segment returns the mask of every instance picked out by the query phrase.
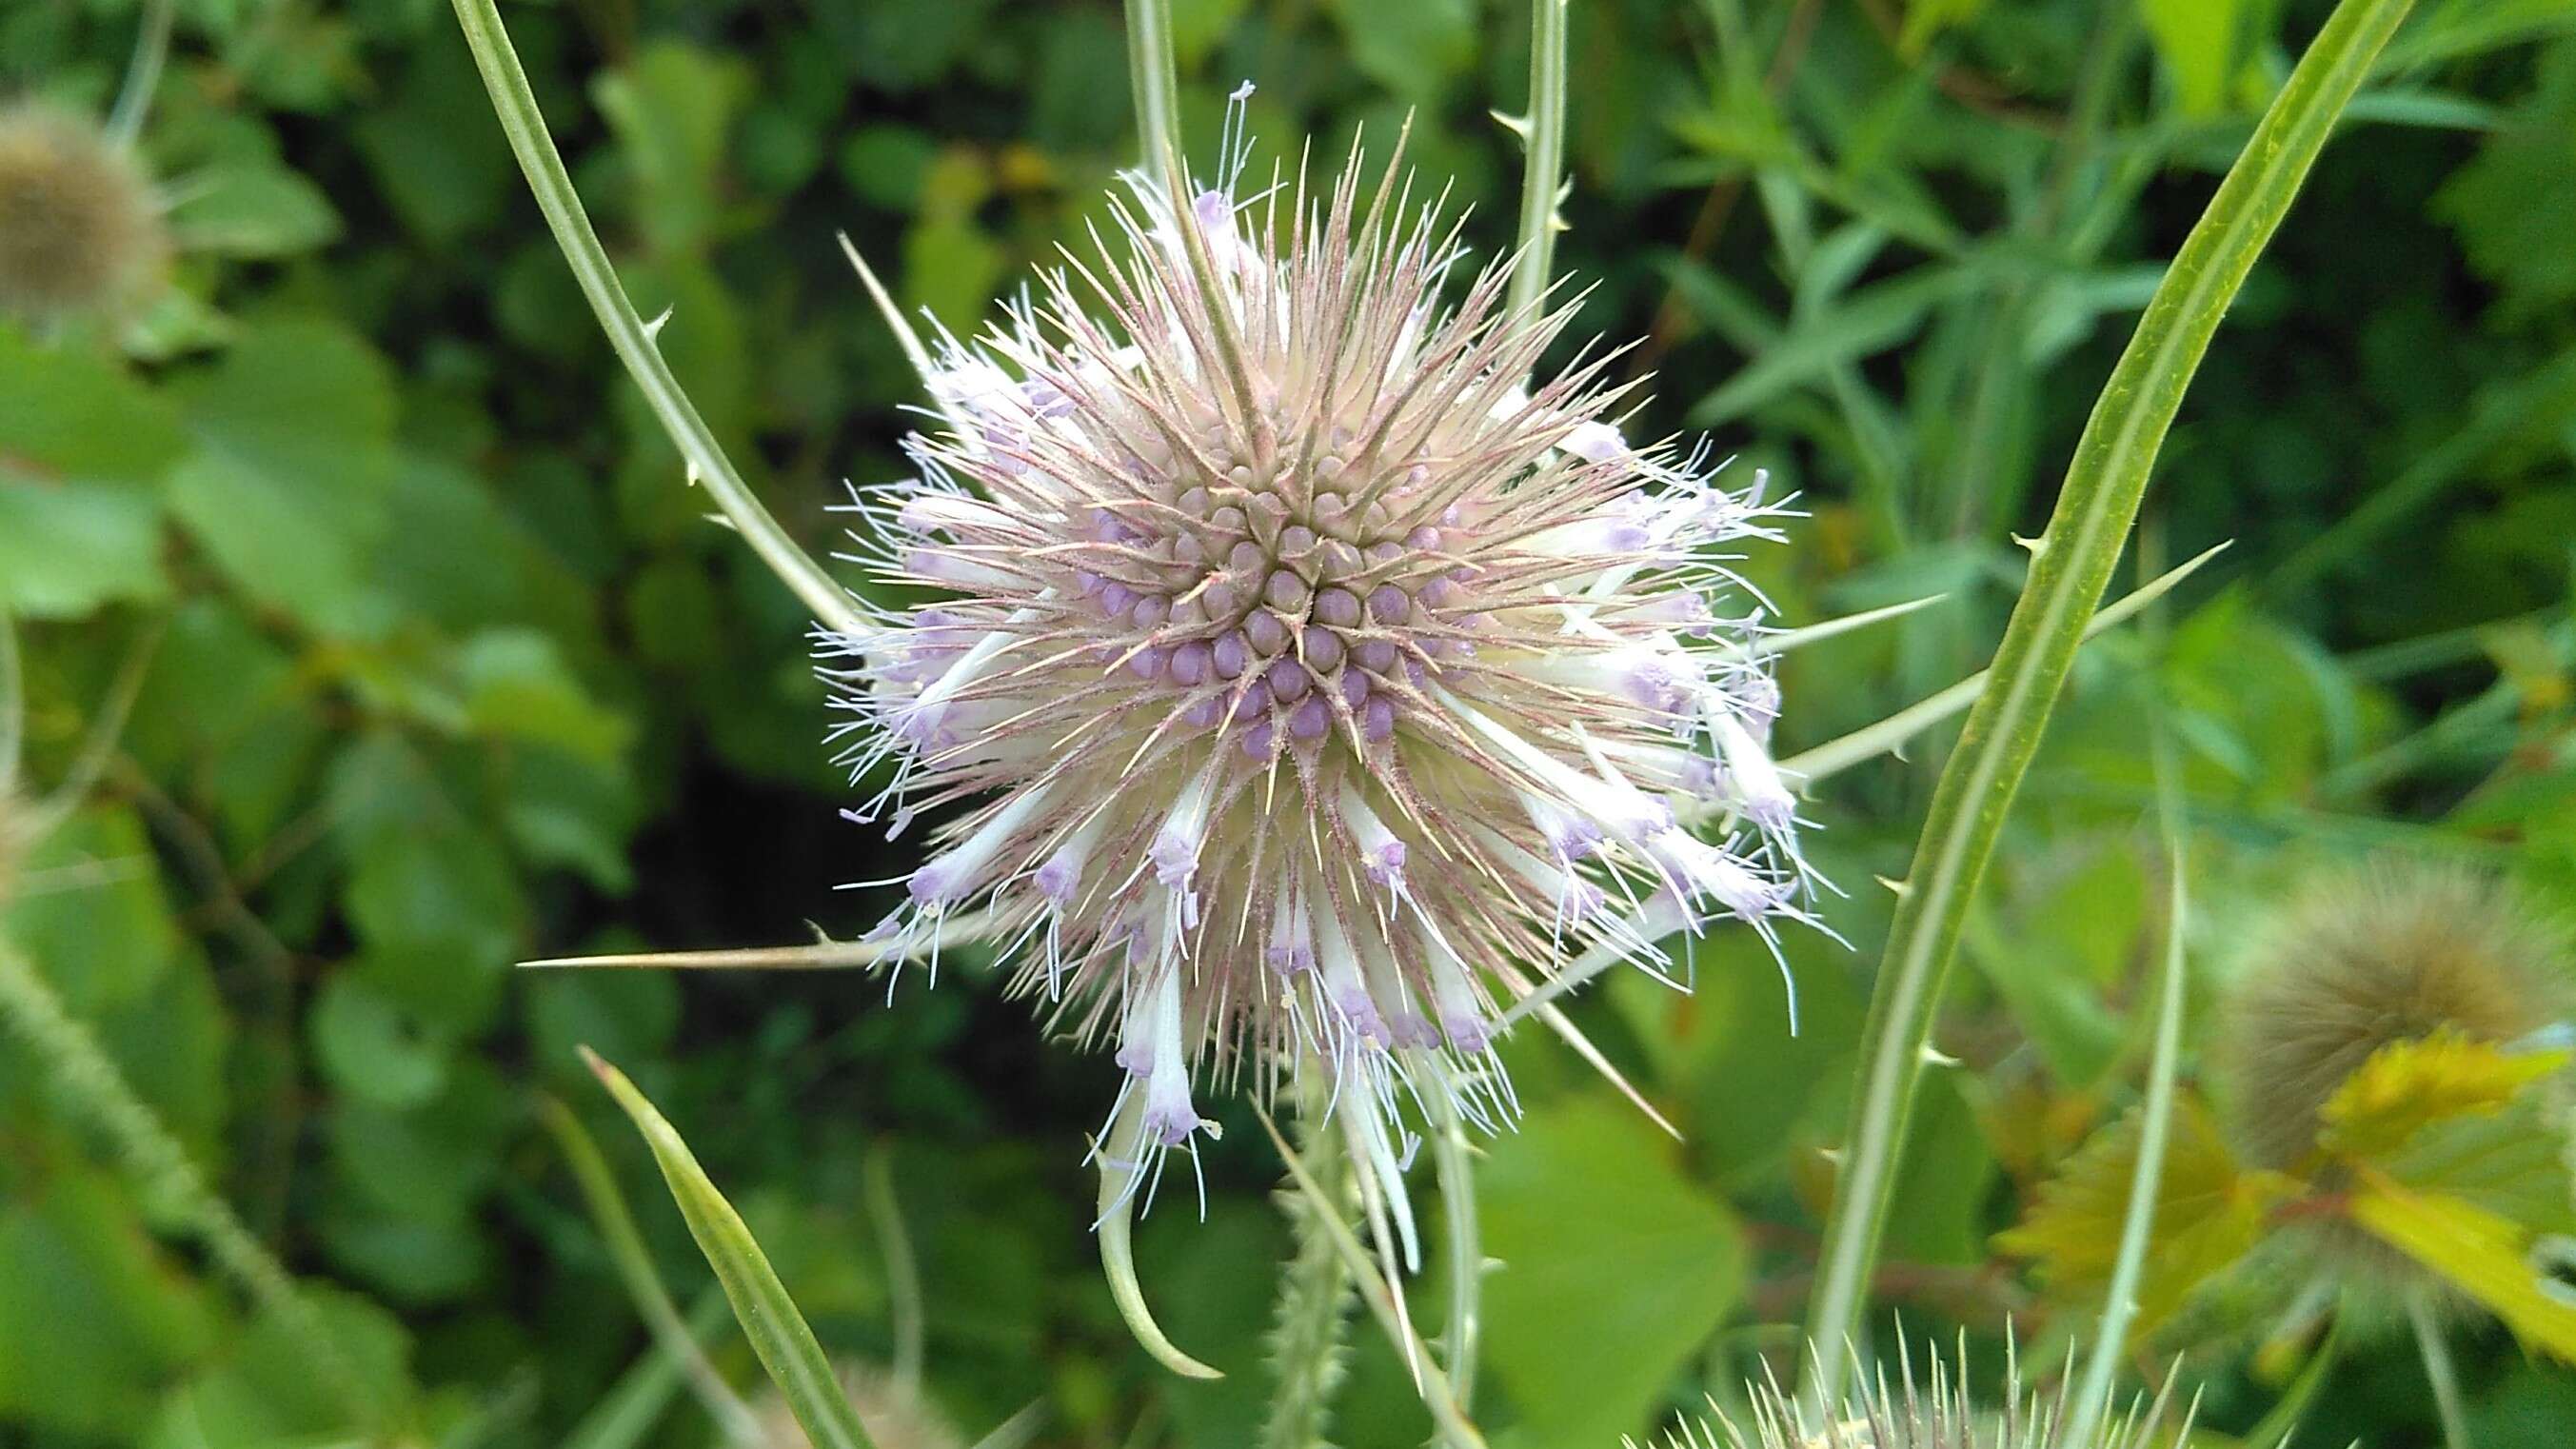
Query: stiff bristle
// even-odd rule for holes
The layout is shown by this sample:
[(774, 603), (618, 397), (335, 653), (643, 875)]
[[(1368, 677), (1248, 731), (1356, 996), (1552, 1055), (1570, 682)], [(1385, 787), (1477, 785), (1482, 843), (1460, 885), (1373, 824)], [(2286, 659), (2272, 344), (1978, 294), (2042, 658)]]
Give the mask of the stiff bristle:
[(2071, 1387), (2049, 1394), (2024, 1392), (2017, 1361), (2009, 1357), (2000, 1403), (1977, 1403), (1967, 1381), (1964, 1342), (1950, 1361), (1928, 1344), (1921, 1357), (1928, 1368), (1919, 1374), (1913, 1350), (1901, 1351), (1891, 1371), (1886, 1361), (1866, 1370), (1854, 1358), (1852, 1378), (1856, 1387), (1838, 1411), (1820, 1424), (1773, 1378), (1747, 1385), (1747, 1420), (1740, 1423), (1711, 1400), (1708, 1418), (1684, 1422), (1666, 1434), (1657, 1449), (2144, 1449), (2169, 1442), (2188, 1442), (2192, 1414), (2184, 1409), (2179, 1426), (2167, 1432), (2174, 1411), (2172, 1383), (2153, 1398), (2106, 1404), (2091, 1420), (2097, 1426), (2077, 1439)]
[(2506, 884), (2459, 867), (2387, 860), (2316, 879), (2267, 923), (2252, 949), (2228, 1011), (2218, 1062), (2240, 1147), (2257, 1165), (2288, 1170), (2300, 1167), (2316, 1150), (2320, 1109), (2351, 1073), (2382, 1047), (2450, 1032), (2478, 1042), (2513, 1043), (2566, 1016), (2571, 999), (2566, 941)]
[(112, 142), (95, 123), (38, 103), (22, 102), (0, 110), (0, 312), (40, 326), (79, 316), (113, 317), (138, 301), (166, 261), (167, 243), (158, 205), (146, 178), (126, 151)]

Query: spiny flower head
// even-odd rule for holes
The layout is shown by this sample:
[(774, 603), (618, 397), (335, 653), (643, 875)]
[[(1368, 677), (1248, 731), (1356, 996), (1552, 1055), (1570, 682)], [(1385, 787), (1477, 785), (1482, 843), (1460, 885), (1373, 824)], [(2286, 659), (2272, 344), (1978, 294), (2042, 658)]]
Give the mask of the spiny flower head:
[(2318, 877), (2265, 924), (2238, 984), (2219, 1061), (2243, 1149), (2261, 1167), (2297, 1169), (2317, 1148), (2320, 1109), (2353, 1072), (2383, 1047), (2449, 1032), (2477, 1042), (2513, 1043), (2565, 1018), (2570, 1002), (2566, 942), (2505, 883), (2456, 867), (2386, 860)]
[(144, 284), (161, 266), (168, 250), (159, 209), (148, 182), (127, 151), (110, 140), (95, 123), (34, 101), (0, 107), (0, 312), (40, 325), (76, 315), (112, 313), (136, 300)]
[[(829, 641), (855, 777), (891, 764), (891, 783), (859, 820), (963, 804), (879, 936), (902, 941), (986, 902), (1017, 949), (1018, 982), (1078, 1036), (1109, 1042), (1127, 1074), (1107, 1146), (1152, 1157), (1206, 1129), (1195, 1092), (1210, 1076), (1265, 1095), (1310, 1069), (1364, 1104), (1361, 1150), (1389, 1188), (1408, 1150), (1396, 1098), (1439, 1092), (1487, 1123), (1512, 1110), (1489, 1050), (1503, 1008), (1579, 946), (1651, 963), (1655, 938), (1726, 916), (1756, 924), (1798, 912), (1792, 797), (1765, 751), (1778, 694), (1753, 645), (1757, 608), (1726, 567), (1726, 545), (1767, 533), (1773, 509), (1716, 485), (1700, 454), (1631, 446), (1605, 414), (1620, 398), (1597, 357), (1530, 391), (1522, 383), (1573, 309), (1504, 309), (1508, 266), (1489, 267), (1444, 308), (1456, 232), (1386, 173), (1365, 199), (1354, 167), (1322, 198), (1294, 183), (1239, 197), (1242, 150), (1230, 127), (1228, 181), (1175, 205), (1150, 182), (1119, 213), (1130, 256), (1053, 272), (973, 346), (946, 340), (930, 384), (950, 431), (907, 443), (920, 479), (860, 497), (881, 571), (951, 597), (886, 615), (878, 633)], [(1676, 823), (1675, 800), (1720, 806), (1735, 833), (1714, 845)]]
[[(1750, 1424), (1738, 1424), (1719, 1410), (1707, 1421), (1685, 1425), (1664, 1440), (1665, 1449), (2145, 1449), (2162, 1441), (2171, 1389), (2149, 1402), (2133, 1402), (2127, 1410), (2094, 1415), (2095, 1428), (2079, 1433), (2072, 1402), (2071, 1374), (2053, 1398), (2024, 1393), (2016, 1359), (2010, 1360), (2001, 1403), (1979, 1406), (1967, 1385), (1964, 1342), (1955, 1365), (1929, 1353), (1929, 1374), (1919, 1380), (1909, 1351), (1901, 1350), (1893, 1385), (1882, 1362), (1874, 1379), (1855, 1370), (1857, 1386), (1838, 1415), (1814, 1429), (1795, 1398), (1770, 1379), (1750, 1390)], [(2189, 1439), (2187, 1413), (2179, 1440)]]

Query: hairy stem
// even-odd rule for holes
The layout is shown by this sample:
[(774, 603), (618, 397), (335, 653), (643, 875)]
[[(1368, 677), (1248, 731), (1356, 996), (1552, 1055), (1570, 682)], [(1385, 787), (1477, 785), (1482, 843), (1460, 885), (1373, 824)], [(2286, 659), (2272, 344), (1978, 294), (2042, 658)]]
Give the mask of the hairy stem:
[(1847, 1368), (1840, 1346), (1853, 1340), (1881, 1238), (1934, 1019), (1967, 912), (2090, 618), (2122, 550), (2162, 441), (2212, 336), (2346, 105), (2412, 0), (2343, 0), (2299, 63), (2169, 267), (2087, 423), (2020, 600), (2009, 619), (1989, 678), (1940, 777), (1894, 916), (1864, 1033), (1858, 1083), (1806, 1329), (1816, 1348), (1808, 1375), (1810, 1406), (1840, 1401)]
[(1323, 1219), (1337, 1204), (1347, 1210), (1351, 1193), (1346, 1162), (1337, 1133), (1311, 1131), (1302, 1115), (1298, 1133), (1309, 1166), (1330, 1201), (1311, 1199), (1290, 1183), (1275, 1194), (1292, 1233), (1293, 1252), (1283, 1268), (1268, 1344), (1276, 1382), (1267, 1419), (1258, 1442), (1260, 1449), (1325, 1449), (1334, 1397), (1346, 1373), (1348, 1324), (1357, 1286)]
[(141, 1199), (192, 1237), (218, 1271), (232, 1280), (260, 1310), (273, 1316), (295, 1336), (355, 1424), (377, 1429), (390, 1428), (384, 1411), (330, 1329), (284, 1268), (213, 1189), (154, 1111), (138, 1097), (87, 1026), (71, 1016), (51, 986), (11, 943), (0, 939), (0, 1020), (25, 1043), (59, 1101), (107, 1139)]

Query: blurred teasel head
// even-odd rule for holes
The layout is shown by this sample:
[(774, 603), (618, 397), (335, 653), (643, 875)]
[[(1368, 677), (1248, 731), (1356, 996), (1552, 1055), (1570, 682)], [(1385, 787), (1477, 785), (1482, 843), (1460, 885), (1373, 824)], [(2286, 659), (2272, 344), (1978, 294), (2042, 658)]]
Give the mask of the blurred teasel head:
[(165, 261), (168, 248), (158, 201), (134, 157), (89, 120), (32, 100), (0, 107), (0, 313), (39, 327), (78, 317), (112, 317), (138, 301)]
[(2460, 867), (2393, 860), (2328, 872), (2312, 881), (2263, 924), (2235, 989), (2218, 1060), (2243, 1150), (2259, 1166), (2296, 1170), (2317, 1148), (2321, 1109), (2356, 1069), (2385, 1046), (2447, 1034), (2500, 1046), (2522, 1042), (2566, 1019), (2571, 1002), (2566, 940), (2509, 885)]
[[(1141, 177), (1117, 212), (1128, 254), (1045, 273), (1003, 322), (968, 344), (945, 338), (927, 381), (949, 430), (907, 440), (919, 479), (859, 495), (879, 571), (948, 597), (883, 615), (876, 633), (828, 641), (854, 779), (888, 770), (862, 821), (962, 803), (879, 938), (913, 942), (982, 903), (1053, 1023), (1112, 1048), (1127, 1076), (1102, 1147), (1104, 1168), (1136, 1182), (1204, 1130), (1202, 1090), (1244, 1087), (1263, 1100), (1317, 1073), (1373, 1183), (1398, 1201), (1412, 1140), (1396, 1109), (1403, 1095), (1491, 1126), (1514, 1111), (1491, 1047), (1502, 1013), (1578, 950), (1599, 950), (1661, 970), (1656, 939), (1732, 917), (1762, 931), (1801, 910), (1793, 799), (1766, 750), (1779, 695), (1757, 648), (1761, 604), (1729, 569), (1729, 546), (1773, 535), (1760, 481), (1730, 492), (1700, 451), (1630, 443), (1598, 352), (1534, 389), (1523, 385), (1574, 304), (1503, 305), (1509, 264), (1487, 266), (1444, 306), (1458, 233), (1390, 167), (1310, 196), (1301, 177), (1243, 195), (1239, 105), (1228, 128), (1224, 183), (1181, 199)], [(1677, 820), (1676, 802), (1726, 822), (1714, 842)]]

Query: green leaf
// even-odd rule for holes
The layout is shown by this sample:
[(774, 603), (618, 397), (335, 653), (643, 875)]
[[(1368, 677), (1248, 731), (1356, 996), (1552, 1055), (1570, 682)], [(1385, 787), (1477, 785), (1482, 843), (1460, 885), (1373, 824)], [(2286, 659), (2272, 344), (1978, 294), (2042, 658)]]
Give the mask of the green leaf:
[(2576, 249), (2562, 244), (2576, 227), (2576, 199), (2565, 184), (2570, 165), (2569, 135), (2576, 126), (2576, 47), (2559, 45), (2542, 52), (2539, 80), (2530, 96), (2514, 108), (2471, 161), (2459, 168), (2436, 196), (2433, 209), (2450, 223), (2474, 268), (2502, 290), (2510, 311), (2526, 316), (2576, 297)]
[(814, 1449), (869, 1449), (869, 1438), (839, 1386), (822, 1348), (738, 1214), (709, 1180), (677, 1132), (619, 1070), (587, 1052), (586, 1060), (645, 1138), (696, 1241), (715, 1270), (747, 1338)]
[(2140, 15), (2173, 87), (2183, 113), (2197, 118), (2217, 113), (2226, 102), (2241, 27), (2245, 19), (2244, 0), (2141, 0)]
[[(276, 1312), (263, 1312), (223, 1344), (224, 1361), (172, 1394), (142, 1440), (149, 1449), (277, 1449), (281, 1446), (366, 1442), (353, 1432), (368, 1427), (352, 1423), (346, 1392), (329, 1374), (317, 1372), (311, 1345), (301, 1325)], [(410, 1341), (400, 1322), (383, 1309), (347, 1292), (306, 1283), (300, 1293), (375, 1404), (404, 1405), (417, 1396), (409, 1375)]]
[(395, 1000), (354, 972), (333, 975), (322, 988), (306, 1021), (320, 1066), (341, 1090), (381, 1106), (398, 1109), (421, 1105), (440, 1092), (446, 1077), (448, 1045), (433, 1027), (427, 1027)]
[(720, 179), (733, 126), (751, 93), (750, 75), (741, 62), (674, 41), (660, 40), (647, 45), (633, 60), (594, 82), (593, 98), (617, 137), (636, 188), (635, 215), (655, 256), (695, 255), (714, 239), (721, 213)]
[(2352, 1196), (2348, 1211), (2357, 1224), (2440, 1276), (2500, 1318), (2521, 1342), (2569, 1364), (2576, 1364), (2576, 1303), (2553, 1274), (2564, 1265), (2564, 1237), (2547, 1242), (2509, 1219), (2453, 1195), (2413, 1191), (2364, 1168), (2363, 1187)]
[(2447, 1031), (2427, 1038), (2394, 1042), (2369, 1056), (2319, 1109), (2320, 1147), (2333, 1154), (2375, 1163), (2405, 1150), (2429, 1127), (2462, 1118), (2491, 1116), (2504, 1110), (2528, 1088), (2558, 1072), (2570, 1060), (2567, 1051), (2515, 1053)]
[(442, 26), (413, 43), (410, 60), (389, 104), (370, 106), (355, 119), (351, 132), (380, 189), (411, 233), (436, 243), (451, 243), (493, 225), (502, 215), (514, 182), (508, 149), (476, 82), (470, 54), (455, 32)]
[(161, 599), (168, 591), (160, 569), (161, 511), (158, 501), (144, 489), (110, 484), (21, 482), (0, 476), (0, 610), (34, 618), (73, 618), (111, 602)]
[[(2280, 1174), (2246, 1169), (2238, 1162), (2204, 1103), (2188, 1094), (2176, 1100), (2131, 1332), (2145, 1335), (2172, 1315), (2200, 1284), (2239, 1260), (2263, 1239), (2268, 1211), (2296, 1190), (2296, 1182)], [(2051, 1294), (2064, 1301), (2090, 1304), (2109, 1284), (2139, 1153), (2141, 1117), (2134, 1111), (2096, 1133), (2039, 1193), (2021, 1224), (1995, 1237), (1998, 1249), (2036, 1260), (2038, 1276)]]
[(283, 257), (314, 250), (340, 237), (341, 219), (319, 186), (300, 174), (274, 162), (242, 161), (221, 164), (191, 178), (196, 188), (171, 216), (172, 235), (177, 244), (190, 251), (259, 259)]
[(281, 610), (320, 635), (353, 638), (375, 637), (391, 627), (394, 615), (370, 566), (379, 539), (364, 510), (336, 511), (324, 482), (266, 471), (222, 452), (202, 452), (180, 465), (169, 482), (172, 511), (222, 571), (251, 600)]
[(128, 807), (99, 805), (76, 812), (23, 863), (24, 873), (65, 872), (69, 888), (31, 893), (0, 906), (0, 933), (33, 959), (75, 1017), (92, 1017), (144, 997), (161, 983), (182, 949), (182, 936), (163, 889), (153, 848), (139, 820)]
[(38, 485), (83, 481), (154, 484), (187, 449), (177, 414), (169, 402), (108, 357), (74, 348), (44, 348), (0, 322), (0, 481), (19, 479)]
[[(78, 1165), (68, 1152), (29, 1153), (15, 1144), (0, 1189), (0, 1418), (87, 1437), (124, 1431), (147, 1415), (154, 1384), (202, 1357), (219, 1339), (218, 1304), (146, 1233), (129, 1196), (111, 1174)], [(21, 1122), (10, 1128), (14, 1138), (28, 1130)]]
[(551, 638), (530, 630), (494, 630), (476, 636), (462, 649), (459, 662), (469, 723), (477, 730), (498, 737), (554, 746), (594, 763), (612, 762), (623, 752), (633, 732), (628, 720), (591, 700), (565, 663)]
[(1474, 0), (1419, 0), (1398, 5), (1373, 0), (1328, 0), (1327, 8), (1344, 33), (1352, 62), (1363, 72), (1409, 100), (1432, 100), (1448, 80), (1464, 72), (1475, 58), (1476, 18)]
[(1486, 1343), (1494, 1374), (1508, 1388), (1532, 1442), (1547, 1445), (1609, 1443), (1642, 1427), (1678, 1367), (1728, 1315), (1745, 1282), (1745, 1250), (1736, 1220), (1725, 1204), (1681, 1174), (1673, 1145), (1632, 1108), (1612, 1100), (1581, 1097), (1533, 1114), (1515, 1134), (1495, 1144), (1481, 1174), (1482, 1224), (1488, 1252), (1503, 1263), (1488, 1281)]

